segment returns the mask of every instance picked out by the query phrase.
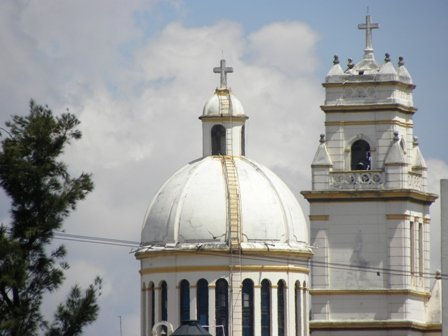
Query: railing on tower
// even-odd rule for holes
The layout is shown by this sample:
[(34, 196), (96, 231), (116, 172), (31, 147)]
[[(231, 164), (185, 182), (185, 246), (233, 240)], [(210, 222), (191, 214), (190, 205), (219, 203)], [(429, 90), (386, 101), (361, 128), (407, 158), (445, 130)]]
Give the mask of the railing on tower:
[(330, 172), (330, 179), (329, 181), (330, 187), (338, 189), (383, 189), (385, 186), (385, 174), (383, 171), (365, 170), (360, 171), (336, 172)]

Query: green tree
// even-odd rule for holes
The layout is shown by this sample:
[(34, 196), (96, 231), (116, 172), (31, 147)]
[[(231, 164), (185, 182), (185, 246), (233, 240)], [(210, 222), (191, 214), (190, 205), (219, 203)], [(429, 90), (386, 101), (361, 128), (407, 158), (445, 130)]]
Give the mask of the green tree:
[(46, 321), (40, 310), (44, 294), (55, 291), (64, 281), (64, 271), (70, 266), (63, 260), (67, 250), (62, 245), (55, 248), (52, 244), (55, 232), (62, 228), (64, 219), (74, 210), (78, 201), (83, 199), (93, 188), (91, 175), (84, 173), (75, 178), (71, 177), (65, 164), (60, 158), (66, 146), (73, 140), (80, 139), (81, 133), (78, 128), (79, 122), (75, 116), (67, 112), (56, 117), (47, 106), (40, 106), (31, 101), (29, 114), (25, 116), (13, 116), (11, 121), (5, 123), (5, 128), (0, 129), (1, 140), (0, 153), (0, 184), (11, 200), (10, 225), (0, 225), (0, 335), (36, 335), (43, 332), (47, 335), (79, 335), (84, 327), (96, 319), (99, 308), (97, 302), (101, 287), (101, 279), (97, 278), (84, 292), (77, 286), (73, 287), (65, 303), (58, 305), (53, 322)]

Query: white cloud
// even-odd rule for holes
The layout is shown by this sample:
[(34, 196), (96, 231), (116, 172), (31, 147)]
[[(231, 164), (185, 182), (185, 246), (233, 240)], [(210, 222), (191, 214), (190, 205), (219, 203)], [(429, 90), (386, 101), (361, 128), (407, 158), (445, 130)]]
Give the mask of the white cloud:
[[(229, 82), (250, 117), (247, 128), (248, 156), (278, 170), (297, 194), (300, 186), (308, 184), (309, 166), (322, 125), (323, 115), (318, 108), (322, 95), (319, 83), (313, 76), (316, 66), (314, 49), (318, 34), (300, 22), (272, 23), (249, 35), (237, 23), (225, 21), (213, 25), (194, 28), (171, 22), (147, 42), (134, 21), (135, 11), (146, 11), (152, 2), (68, 1), (62, 2), (44, 1), (0, 2), (0, 40), (7, 52), (0, 54), (0, 90), (7, 114), (25, 112), (27, 99), (35, 97), (38, 103), (47, 103), (56, 111), (63, 111), (67, 107), (80, 118), (83, 138), (70, 147), (65, 156), (74, 172), (87, 171), (93, 173), (95, 189), (70, 217), (65, 226), (66, 232), (139, 241), (142, 220), (147, 206), (158, 188), (175, 170), (201, 155), (201, 125), (197, 117), (201, 114), (203, 105), (218, 84), (218, 77), (212, 72), (223, 52), (228, 62), (236, 71), (229, 76)], [(98, 246), (84, 243), (64, 242), (68, 247), (70, 270), (63, 288), (50, 298), (43, 308), (52, 315), (54, 305), (62, 300), (71, 285), (77, 282), (88, 284), (98, 273), (104, 276), (104, 289), (99, 320), (86, 331), (88, 335), (117, 332), (119, 323), (110, 324), (121, 314), (128, 333), (139, 334), (139, 292), (138, 264), (126, 248)], [(275, 49), (268, 44), (275, 43)]]

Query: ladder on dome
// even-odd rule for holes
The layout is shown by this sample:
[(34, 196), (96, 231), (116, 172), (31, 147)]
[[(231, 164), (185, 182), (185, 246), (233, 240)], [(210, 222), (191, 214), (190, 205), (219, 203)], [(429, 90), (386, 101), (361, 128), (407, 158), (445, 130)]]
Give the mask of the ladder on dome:
[[(240, 212), (240, 193), (237, 172), (233, 156), (224, 156), (222, 161), (227, 185), (227, 195), (229, 231), (230, 263), (230, 272), (229, 276), (230, 288), (230, 294), (231, 311), (230, 321), (234, 320), (233, 316), (241, 316), (242, 312), (242, 251), (241, 246), (242, 236)], [(230, 323), (231, 327), (236, 334), (238, 334), (242, 331), (240, 323)]]

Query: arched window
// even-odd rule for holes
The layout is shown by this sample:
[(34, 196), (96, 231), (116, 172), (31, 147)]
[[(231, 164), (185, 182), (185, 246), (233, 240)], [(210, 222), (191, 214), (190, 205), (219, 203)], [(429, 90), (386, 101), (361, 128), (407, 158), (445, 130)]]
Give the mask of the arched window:
[(212, 146), (212, 155), (225, 155), (226, 153), (226, 149), (225, 138), (226, 132), (225, 128), (221, 125), (214, 125), (211, 130)]
[(148, 316), (149, 319), (148, 324), (149, 328), (147, 329), (151, 330), (155, 323), (155, 298), (154, 283), (151, 282), (148, 287), (149, 293), (148, 297), (149, 299), (148, 305), (149, 309)]
[(253, 281), (249, 279), (245, 279), (243, 282), (242, 293), (242, 323), (243, 331), (242, 336), (254, 336), (254, 307), (253, 303), (254, 299), (254, 288)]
[(200, 279), (197, 283), (197, 317), (199, 324), (199, 325), (203, 326), (205, 325), (209, 325), (208, 316), (209, 303), (208, 290), (208, 282), (204, 279)]
[(180, 321), (185, 321), (190, 319), (190, 289), (189, 282), (186, 280), (182, 280), (180, 283)]
[(265, 279), (261, 282), (261, 336), (271, 336), (271, 288), (269, 280)]
[(278, 336), (284, 336), (285, 334), (285, 291), (286, 287), (284, 282), (285, 281), (281, 280), (278, 283), (277, 294), (278, 316)]
[(216, 322), (216, 336), (221, 336), (228, 335), (228, 317), (229, 313), (228, 306), (228, 282), (224, 279), (219, 279), (216, 283), (216, 298), (215, 296), (216, 310), (215, 314)]
[(351, 170), (371, 170), (371, 158), (370, 145), (364, 140), (357, 140), (352, 144), (351, 149)]
[(241, 155), (245, 156), (245, 125), (243, 125), (241, 129)]
[(295, 284), (295, 311), (296, 331), (296, 336), (298, 336), (302, 335), (301, 329), (303, 328), (302, 323), (302, 315), (301, 311), (302, 301), (302, 296), (300, 283), (298, 280)]
[[(160, 306), (161, 312), (161, 321), (168, 321), (168, 312), (167, 287), (167, 283), (163, 280), (160, 285), (160, 291), (161, 298), (160, 302), (161, 308)], [(167, 330), (166, 326), (163, 326), (162, 329), (167, 334)]]

